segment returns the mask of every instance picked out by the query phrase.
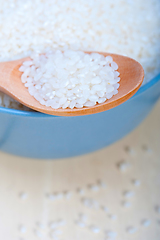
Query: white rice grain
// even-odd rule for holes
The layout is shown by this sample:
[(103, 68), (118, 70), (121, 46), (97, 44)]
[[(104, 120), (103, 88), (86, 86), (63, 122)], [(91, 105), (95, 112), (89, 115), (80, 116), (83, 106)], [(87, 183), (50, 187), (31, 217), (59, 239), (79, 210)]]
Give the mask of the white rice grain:
[[(50, 51), (49, 53), (37, 55), (33, 57), (31, 61), (24, 62), (20, 69), (23, 73), (21, 78), (22, 82), (27, 87), (30, 94), (38, 101), (44, 105), (49, 106), (55, 109), (62, 108), (68, 108), (72, 109), (74, 108), (91, 107), (97, 104), (101, 104), (114, 95), (118, 93), (119, 83), (119, 78), (117, 77), (116, 70), (118, 66), (109, 55), (107, 58), (100, 54), (96, 53), (88, 54), (83, 52), (70, 50), (64, 51), (56, 50), (58, 51)], [(85, 64), (87, 58), (89, 60), (88, 65)], [(70, 66), (72, 66), (72, 72), (70, 72)], [(33, 69), (37, 70), (33, 72)], [(79, 61), (77, 64), (77, 60)]]

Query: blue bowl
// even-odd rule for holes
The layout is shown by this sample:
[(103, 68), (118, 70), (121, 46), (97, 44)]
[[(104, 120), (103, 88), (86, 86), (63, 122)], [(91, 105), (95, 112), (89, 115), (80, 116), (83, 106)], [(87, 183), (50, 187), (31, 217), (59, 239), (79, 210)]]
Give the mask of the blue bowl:
[(126, 102), (113, 109), (100, 113), (91, 115), (75, 117), (61, 117), (51, 116), (36, 112), (28, 112), (0, 107), (0, 150), (13, 154), (26, 157), (52, 159), (69, 157), (88, 153), (97, 150), (113, 143), (132, 131), (148, 114), (160, 96), (160, 74), (146, 84), (141, 87), (137, 93), (130, 99)]

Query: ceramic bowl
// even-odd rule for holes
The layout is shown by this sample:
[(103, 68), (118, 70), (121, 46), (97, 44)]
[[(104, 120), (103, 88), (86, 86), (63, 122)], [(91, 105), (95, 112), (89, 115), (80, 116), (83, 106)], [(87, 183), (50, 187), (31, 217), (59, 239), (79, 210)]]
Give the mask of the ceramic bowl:
[(74, 117), (63, 117), (51, 116), (36, 112), (28, 112), (0, 107), (0, 150), (8, 153), (25, 157), (49, 159), (65, 158), (68, 157), (85, 154), (102, 148), (112, 144), (126, 135), (141, 123), (146, 117), (153, 107), (160, 96), (160, 73), (148, 83), (140, 88), (139, 90), (131, 99), (115, 108), (101, 113), (90, 115)]

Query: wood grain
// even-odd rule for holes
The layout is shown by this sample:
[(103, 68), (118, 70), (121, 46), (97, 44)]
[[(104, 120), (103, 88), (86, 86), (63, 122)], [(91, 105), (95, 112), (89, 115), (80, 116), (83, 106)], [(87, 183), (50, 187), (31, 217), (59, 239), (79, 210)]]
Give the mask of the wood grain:
[(118, 94), (117, 94), (110, 99), (105, 102), (101, 104), (98, 104), (92, 107), (84, 107), (81, 109), (73, 108), (75, 109), (52, 109), (51, 107), (47, 107), (42, 105), (35, 99), (29, 94), (28, 90), (21, 81), (21, 72), (19, 72), (19, 68), (23, 62), (30, 58), (26, 58), (10, 62), (0, 63), (0, 91), (4, 92), (19, 102), (28, 107), (37, 111), (42, 112), (48, 114), (60, 116), (74, 116), (87, 115), (102, 112), (108, 110), (117, 106), (128, 100), (130, 98), (137, 92), (141, 85), (143, 81), (144, 75), (144, 71), (141, 65), (136, 61), (128, 57), (123, 56), (115, 54), (97, 52), (106, 56), (110, 55), (113, 59), (119, 66), (118, 70), (120, 73), (120, 86), (118, 90)]

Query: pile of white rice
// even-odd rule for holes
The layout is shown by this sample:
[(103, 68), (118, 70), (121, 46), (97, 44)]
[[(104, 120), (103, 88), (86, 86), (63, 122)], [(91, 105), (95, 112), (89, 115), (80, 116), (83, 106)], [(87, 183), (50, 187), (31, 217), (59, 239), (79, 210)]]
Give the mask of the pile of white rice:
[(96, 53), (89, 54), (79, 51), (67, 50), (63, 52), (59, 50), (54, 51), (50, 51), (42, 55), (36, 54), (32, 56), (30, 61), (25, 61), (19, 70), (23, 73), (21, 77), (22, 81), (28, 89), (29, 93), (38, 101), (43, 105), (51, 107), (55, 109), (62, 108), (77, 108), (90, 107), (95, 105), (98, 103), (102, 103), (109, 99), (118, 92), (120, 78), (120, 74), (117, 70), (118, 66), (113, 60), (111, 56), (104, 57), (103, 55)]
[[(0, 0), (0, 61), (7, 61), (29, 56), (34, 52), (43, 53), (49, 48), (65, 50), (69, 49), (76, 50), (88, 50), (111, 52), (129, 56), (140, 62), (144, 68), (145, 72), (145, 83), (153, 77), (159, 72), (160, 58), (160, 29), (159, 25), (160, 19), (160, 0), (116, 0), (112, 1), (108, 0), (44, 0)], [(7, 107), (18, 108), (23, 107), (1, 93), (0, 95), (0, 105)]]

